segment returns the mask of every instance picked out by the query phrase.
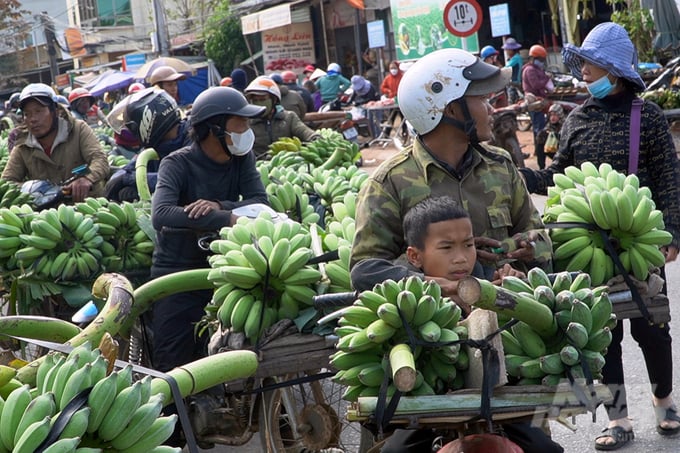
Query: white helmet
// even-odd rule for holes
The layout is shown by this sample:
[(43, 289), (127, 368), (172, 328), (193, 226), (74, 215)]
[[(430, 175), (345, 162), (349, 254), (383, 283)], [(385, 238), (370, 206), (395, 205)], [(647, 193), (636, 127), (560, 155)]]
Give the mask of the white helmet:
[(275, 81), (271, 77), (265, 76), (258, 76), (248, 85), (244, 91), (245, 94), (259, 92), (268, 93), (276, 97), (279, 102), (281, 101), (281, 93), (279, 88)]
[(449, 103), (466, 95), (484, 95), (496, 92), (503, 88), (510, 82), (512, 68), (499, 68), (484, 62), (469, 52), (458, 49), (443, 49), (431, 53), (421, 58), (405, 72), (398, 89), (398, 101), (399, 107), (404, 116), (412, 125), (415, 131), (421, 135), (432, 131), (440, 122), (446, 107)]
[(22, 107), (27, 100), (34, 99), (45, 105), (50, 105), (55, 102), (56, 93), (50, 86), (42, 83), (32, 83), (25, 86), (21, 92), (19, 98), (19, 102)]

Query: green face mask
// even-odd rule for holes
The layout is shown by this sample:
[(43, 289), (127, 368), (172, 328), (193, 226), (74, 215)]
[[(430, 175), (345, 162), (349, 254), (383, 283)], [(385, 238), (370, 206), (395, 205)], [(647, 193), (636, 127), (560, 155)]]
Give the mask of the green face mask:
[(264, 113), (264, 115), (268, 115), (271, 113), (273, 106), (273, 101), (270, 99), (265, 99), (267, 100), (263, 100), (253, 101), (252, 104), (260, 106), (264, 106), (266, 109)]

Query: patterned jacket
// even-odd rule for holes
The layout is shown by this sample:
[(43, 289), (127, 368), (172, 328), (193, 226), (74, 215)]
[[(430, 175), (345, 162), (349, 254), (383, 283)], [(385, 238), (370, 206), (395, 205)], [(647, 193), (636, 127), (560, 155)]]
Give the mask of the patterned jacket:
[[(579, 166), (586, 161), (590, 161), (596, 165), (608, 161), (617, 172), (628, 173), (629, 147), (630, 110), (634, 94), (628, 91), (599, 100), (590, 98), (587, 102), (573, 110), (566, 119), (561, 131), (559, 148), (551, 165), (543, 170), (521, 169), (530, 192), (546, 194), (547, 186), (552, 185), (552, 174), (562, 173), (565, 167), (572, 165)], [(668, 124), (660, 107), (649, 101), (645, 101), (642, 107), (641, 117), (639, 162), (637, 174), (641, 185), (648, 186), (651, 190), (656, 207), (664, 213), (665, 228), (673, 235), (673, 246), (680, 244), (680, 168)]]
[(398, 279), (413, 273), (405, 266), (402, 255), (406, 249), (402, 225), (402, 219), (408, 210), (426, 197), (448, 195), (459, 201), (470, 215), (475, 235), (502, 240), (517, 234), (537, 230), (541, 239), (536, 246), (537, 259), (549, 266), (552, 249), (550, 241), (537, 211), (508, 153), (502, 149), (484, 145), (468, 148), (460, 174), (454, 170), (446, 168), (429, 153), (418, 139), (414, 145), (383, 163), (369, 179), (360, 192), (356, 210), (356, 233), (351, 256), (352, 282), (356, 289), (366, 289), (387, 278)]

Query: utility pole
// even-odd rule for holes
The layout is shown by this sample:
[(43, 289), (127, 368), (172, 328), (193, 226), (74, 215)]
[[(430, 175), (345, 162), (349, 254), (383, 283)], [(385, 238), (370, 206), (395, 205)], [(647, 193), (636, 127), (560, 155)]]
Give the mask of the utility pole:
[(168, 29), (165, 14), (162, 2), (159, 0), (153, 0), (152, 4), (155, 24), (156, 28), (155, 32), (158, 49), (157, 49), (160, 56), (169, 56), (169, 51), (170, 47), (169, 42)]
[(51, 17), (49, 16), (47, 12), (43, 11), (40, 15), (41, 22), (44, 30), (50, 67), (51, 83), (55, 83), (58, 73), (57, 59), (56, 46), (55, 48), (56, 38), (54, 28), (54, 24)]

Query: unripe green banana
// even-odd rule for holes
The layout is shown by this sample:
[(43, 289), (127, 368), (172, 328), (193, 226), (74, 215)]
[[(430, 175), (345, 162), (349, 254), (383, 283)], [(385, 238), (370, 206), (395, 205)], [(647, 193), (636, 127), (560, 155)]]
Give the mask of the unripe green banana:
[(572, 321), (567, 327), (565, 331), (567, 337), (571, 344), (578, 349), (581, 349), (585, 347), (588, 341), (588, 331), (582, 324)]
[(74, 413), (68, 421), (58, 439), (81, 438), (87, 431), (91, 409), (90, 407), (85, 406)]
[(140, 405), (141, 401), (141, 384), (138, 380), (132, 386), (122, 389), (116, 396), (114, 401), (99, 427), (98, 432), (98, 437), (105, 441), (110, 441), (120, 434), (127, 425), (135, 412)]
[(420, 326), (431, 320), (439, 308), (439, 300), (435, 300), (432, 296), (425, 294), (419, 298), (417, 303), (415, 312), (412, 323), (416, 326)]
[(398, 308), (407, 323), (412, 323), (416, 312), (418, 302), (414, 294), (408, 291), (403, 290), (398, 293), (396, 301)]
[(91, 434), (96, 432), (104, 419), (108, 413), (111, 406), (116, 398), (117, 392), (116, 382), (118, 377), (118, 372), (115, 371), (95, 384), (88, 398), (88, 405), (91, 409), (88, 425), (87, 432)]
[(16, 428), (15, 443), (18, 439), (18, 436), (22, 433), (32, 424), (45, 418), (54, 416), (57, 411), (56, 403), (54, 399), (54, 395), (50, 392), (46, 392), (39, 395), (28, 404)]
[(0, 419), (3, 423), (0, 423), (0, 440), (7, 450), (11, 451), (15, 445), (15, 437), (24, 433), (18, 433), (17, 429), (22, 417), (31, 401), (31, 397), (28, 385), (24, 385), (13, 390), (5, 400)]
[(11, 451), (14, 453), (34, 453), (37, 448), (48, 436), (51, 426), (50, 422), (51, 418), (46, 416), (45, 418), (28, 426), (25, 431), (21, 433), (17, 433), (17, 441)]
[(85, 447), (77, 448), (80, 443), (80, 438), (76, 437), (74, 438), (66, 438), (60, 439), (55, 442), (46, 448), (42, 453), (73, 453), (71, 452), (80, 453), (100, 453), (103, 451), (101, 449), (89, 448)]
[(387, 322), (381, 319), (377, 319), (366, 327), (366, 333), (369, 339), (373, 342), (377, 344), (381, 344), (390, 339), (396, 333), (397, 329), (388, 324)]
[(173, 433), (178, 416), (175, 414), (167, 417), (161, 417), (156, 419), (143, 437), (134, 445), (126, 449), (121, 450), (121, 453), (147, 453), (152, 451), (168, 439)]
[(397, 306), (393, 303), (389, 302), (386, 302), (379, 307), (377, 313), (378, 317), (383, 320), (396, 329), (402, 328), (403, 324), (399, 314)]
[(159, 394), (153, 396), (148, 403), (141, 405), (135, 412), (127, 425), (123, 431), (111, 441), (111, 446), (118, 450), (122, 450), (133, 446), (147, 433), (152, 426), (154, 422), (160, 415), (163, 405), (163, 395)]
[(546, 354), (546, 347), (542, 338), (527, 324), (523, 322), (519, 322), (511, 327), (512, 333), (528, 356), (533, 358), (537, 358)]
[(58, 405), (59, 410), (63, 410), (66, 405), (80, 392), (91, 385), (91, 378), (92, 364), (88, 363), (82, 367), (73, 372), (68, 379), (62, 391)]

